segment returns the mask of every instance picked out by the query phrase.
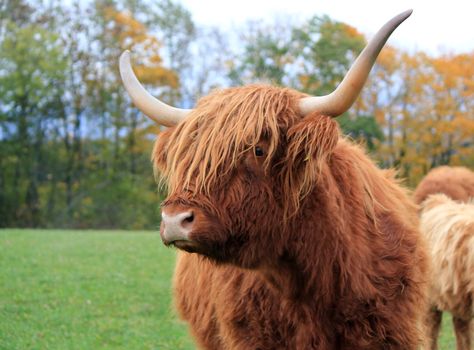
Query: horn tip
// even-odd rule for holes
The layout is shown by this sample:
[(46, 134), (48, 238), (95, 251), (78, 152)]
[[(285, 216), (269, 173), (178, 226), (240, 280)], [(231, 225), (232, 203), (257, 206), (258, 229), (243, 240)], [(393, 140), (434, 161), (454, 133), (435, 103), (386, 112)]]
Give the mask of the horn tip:
[(119, 60), (121, 63), (125, 61), (130, 61), (130, 51), (128, 50), (124, 50), (120, 56)]
[(400, 17), (404, 19), (408, 18), (413, 13), (413, 9), (409, 9), (399, 14), (399, 18)]

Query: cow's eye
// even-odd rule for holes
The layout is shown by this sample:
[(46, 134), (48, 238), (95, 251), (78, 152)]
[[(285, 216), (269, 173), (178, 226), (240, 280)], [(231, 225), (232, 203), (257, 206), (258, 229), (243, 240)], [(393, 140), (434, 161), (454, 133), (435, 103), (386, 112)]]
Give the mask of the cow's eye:
[(258, 146), (256, 146), (255, 149), (255, 155), (258, 157), (262, 157), (264, 154), (264, 152), (262, 148)]

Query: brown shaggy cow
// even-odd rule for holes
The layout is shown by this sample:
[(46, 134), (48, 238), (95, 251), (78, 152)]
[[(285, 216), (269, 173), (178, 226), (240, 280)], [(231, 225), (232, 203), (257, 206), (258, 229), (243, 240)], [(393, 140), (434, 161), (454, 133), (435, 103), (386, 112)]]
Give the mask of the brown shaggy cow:
[(474, 172), (464, 167), (456, 167), (442, 166), (433, 169), (424, 177), (417, 187), (414, 193), (415, 202), (418, 204), (422, 203), (429, 195), (437, 193), (443, 193), (454, 200), (467, 201), (470, 197), (474, 197)]
[[(464, 167), (457, 167), (441, 166), (430, 171), (420, 183), (417, 187), (414, 193), (414, 198), (418, 205), (434, 194), (443, 194), (454, 200), (465, 202), (470, 198), (474, 198), (474, 172)], [(469, 333), (470, 323), (465, 316), (458, 312), (453, 312), (453, 308), (447, 307), (445, 303), (441, 302), (439, 293), (434, 293), (437, 295), (431, 297), (431, 306), (428, 315), (427, 320), (429, 344), (429, 349), (437, 349), (437, 339), (442, 318), (442, 310), (451, 311), (453, 314), (453, 322), (456, 334), (459, 349), (469, 349), (466, 342), (470, 342)], [(442, 208), (460, 208), (463, 206), (447, 201), (444, 196), (435, 198), (429, 200), (429, 204), (423, 204), (423, 214), (427, 206), (431, 209), (435, 204), (442, 204), (442, 206), (439, 217), (436, 222), (440, 220), (446, 220), (446, 225), (450, 225), (449, 217), (448, 213), (443, 213)], [(432, 285), (445, 282), (438, 281), (441, 271), (439, 264), (440, 252), (434, 252), (432, 249), (432, 256), (434, 269)], [(444, 248), (446, 254), (443, 258), (446, 264), (452, 265), (456, 259), (460, 260), (453, 252), (447, 254), (448, 246), (454, 244), (448, 240), (442, 240), (447, 244)], [(456, 297), (459, 304), (466, 304), (465, 296), (473, 292), (472, 288), (465, 290), (461, 290), (456, 296), (451, 293), (451, 304)], [(429, 236), (434, 235), (425, 228), (423, 231)], [(471, 271), (471, 275), (474, 281), (474, 271)], [(461, 288), (465, 287), (464, 283)], [(431, 213), (436, 212), (431, 210)]]
[(437, 339), (443, 311), (452, 312), (458, 350), (471, 350), (470, 328), (474, 314), (474, 306), (473, 302), (474, 292), (474, 202), (462, 203), (454, 201), (443, 194), (435, 194), (430, 196), (422, 203), (421, 218), (421, 229), (428, 239), (433, 261), (433, 267), (429, 300), (432, 307), (428, 319), (430, 343), (429, 349), (437, 349)]
[(341, 137), (337, 124), (332, 118), (345, 112), (356, 98), (378, 53), (390, 34), (411, 12), (406, 12), (396, 17), (381, 29), (356, 61), (346, 77), (333, 94), (321, 97), (308, 97), (294, 90), (258, 85), (221, 90), (201, 99), (194, 110), (180, 110), (156, 100), (145, 91), (133, 74), (128, 53), (121, 56), (121, 72), (126, 87), (136, 105), (155, 121), (171, 127), (159, 136), (153, 152), (153, 163), (168, 184), (169, 197), (163, 202), (161, 236), (164, 243), (180, 249), (174, 280), (175, 302), (181, 315), (187, 322), (200, 348), (211, 349), (416, 349), (421, 342), (426, 290), (427, 261), (426, 250), (419, 232), (416, 207), (390, 173), (378, 169), (361, 148)]

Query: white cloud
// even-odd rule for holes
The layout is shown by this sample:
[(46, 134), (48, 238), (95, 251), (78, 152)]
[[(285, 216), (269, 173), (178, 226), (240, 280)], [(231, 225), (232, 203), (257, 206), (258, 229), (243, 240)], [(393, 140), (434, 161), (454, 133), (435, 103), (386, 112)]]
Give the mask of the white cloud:
[(181, 0), (182, 4), (191, 11), (196, 22), (202, 24), (209, 24), (226, 27), (233, 24), (237, 25), (250, 19), (271, 19), (277, 16), (288, 15), (303, 19), (315, 15), (327, 14), (332, 18), (350, 24), (370, 37), (389, 19), (399, 13), (411, 8), (414, 10), (412, 16), (403, 23), (392, 36), (389, 42), (396, 46), (410, 50), (421, 49), (434, 54), (442, 52), (468, 52), (474, 50), (474, 22), (472, 18), (474, 11), (474, 1), (460, 0), (441, 1), (437, 0), (399, 0), (395, 1), (353, 0), (312, 0), (244, 0), (234, 1), (212, 0)]

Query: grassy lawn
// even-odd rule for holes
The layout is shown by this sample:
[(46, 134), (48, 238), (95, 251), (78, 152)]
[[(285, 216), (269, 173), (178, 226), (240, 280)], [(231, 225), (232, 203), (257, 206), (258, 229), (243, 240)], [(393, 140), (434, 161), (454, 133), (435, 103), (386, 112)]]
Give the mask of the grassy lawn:
[[(184, 324), (177, 320), (171, 305), (171, 279), (174, 261), (174, 251), (163, 246), (157, 233), (112, 231), (0, 230), (0, 349), (128, 349), (194, 349)], [(440, 341), (440, 350), (456, 349), (449, 316), (443, 319), (443, 331)]]
[(178, 321), (171, 307), (171, 279), (174, 262), (174, 251), (163, 246), (157, 233), (147, 232), (0, 230), (0, 349), (182, 349), (193, 349), (192, 343), (183, 324)]
[(439, 341), (438, 339), (439, 350), (452, 350), (456, 349), (456, 344), (453, 327), (452, 328), (452, 323), (451, 316), (448, 314), (444, 314), (443, 317), (442, 328), (440, 334)]

